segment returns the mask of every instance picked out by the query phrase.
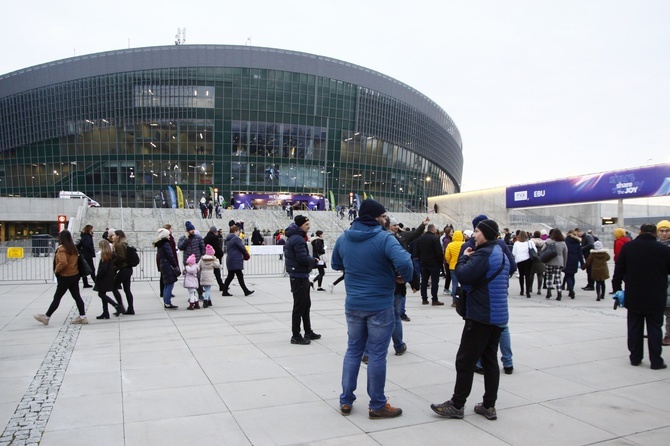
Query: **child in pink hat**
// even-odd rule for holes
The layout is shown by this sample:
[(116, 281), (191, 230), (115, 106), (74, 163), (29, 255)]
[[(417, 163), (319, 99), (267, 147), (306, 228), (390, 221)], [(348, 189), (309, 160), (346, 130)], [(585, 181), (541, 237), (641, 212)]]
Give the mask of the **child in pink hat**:
[(203, 307), (206, 308), (212, 306), (210, 292), (211, 286), (217, 283), (214, 271), (216, 269), (220, 269), (221, 267), (219, 260), (215, 256), (215, 250), (211, 245), (207, 244), (205, 248), (205, 255), (203, 255), (199, 263), (200, 273), (200, 284), (203, 289)]
[(199, 285), (198, 274), (200, 267), (195, 264), (196, 258), (194, 254), (192, 254), (187, 258), (184, 273), (184, 287), (189, 291), (189, 305), (188, 310), (200, 309), (197, 291)]

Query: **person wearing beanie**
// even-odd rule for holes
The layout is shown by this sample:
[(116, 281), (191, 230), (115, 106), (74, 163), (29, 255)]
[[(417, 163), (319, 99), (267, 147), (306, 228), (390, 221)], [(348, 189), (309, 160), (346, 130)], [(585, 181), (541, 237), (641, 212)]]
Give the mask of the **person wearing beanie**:
[(212, 306), (211, 299), (211, 286), (217, 283), (215, 273), (216, 270), (220, 270), (221, 266), (218, 260), (215, 256), (215, 249), (207, 243), (205, 255), (201, 259), (198, 265), (200, 270), (200, 285), (203, 289), (203, 307), (207, 308)]
[[(203, 241), (206, 245), (210, 245), (214, 251), (213, 255), (221, 265), (224, 254), (222, 246), (223, 246), (223, 238), (220, 231), (216, 226), (211, 226)], [(224, 285), (222, 277), (222, 268), (214, 268), (213, 272), (215, 280), (219, 287), (219, 292), (223, 292), (224, 288)], [(209, 305), (211, 306), (211, 301)]]
[(639, 366), (644, 358), (644, 332), (646, 327), (649, 363), (652, 370), (666, 369), (667, 365), (662, 358), (663, 316), (667, 310), (668, 292), (668, 276), (670, 272), (670, 247), (657, 241), (657, 230), (656, 225), (648, 223), (641, 225), (639, 235), (633, 240), (622, 247), (615, 265), (612, 284), (615, 292), (622, 290), (622, 283), (625, 282), (625, 307), (627, 311), (627, 344), (629, 352), (629, 359), (632, 366)]
[(316, 267), (318, 271), (318, 275), (314, 280), (310, 280), (310, 285), (313, 290), (314, 288), (314, 283), (318, 283), (317, 291), (323, 292), (327, 291), (322, 286), (323, 278), (325, 275), (325, 270), (326, 266), (325, 261), (321, 258), (326, 255), (325, 246), (325, 241), (323, 237), (323, 230), (317, 230), (315, 236), (311, 238), (310, 242), (312, 246), (312, 251), (313, 257), (317, 259), (317, 263)]
[(183, 284), (189, 294), (189, 305), (188, 310), (200, 309), (199, 301), (198, 297), (199, 279), (200, 266), (196, 263), (196, 258), (195, 254), (191, 254), (185, 261), (184, 274), (184, 280)]
[(509, 318), (507, 296), (510, 272), (510, 265), (507, 259), (504, 242), (500, 240), (503, 246), (497, 242), (498, 226), (494, 220), (483, 219), (478, 222), (474, 232), (475, 248), (468, 247), (457, 262), (456, 271), (459, 283), (470, 286), (465, 303), (465, 324), (455, 362), (457, 374), (453, 397), (443, 403), (431, 404), (431, 409), (440, 416), (460, 419), (464, 418), (464, 407), (472, 387), (474, 370), (480, 355), (484, 375), (485, 387), (483, 402), (476, 405), (474, 411), (490, 420), (494, 420), (498, 417), (495, 409), (500, 373), (496, 356), (501, 333), (507, 325)]
[(331, 259), (332, 268), (339, 271), (346, 271), (345, 286), (346, 290), (345, 309), (348, 343), (343, 362), (342, 383), (342, 392), (340, 396), (340, 410), (343, 415), (350, 415), (355, 398), (355, 391), (363, 353), (367, 350), (368, 368), (369, 419), (393, 418), (402, 415), (402, 409), (391, 406), (387, 401), (385, 392), (387, 353), (394, 329), (396, 279), (409, 283), (412, 279), (414, 271), (410, 254), (400, 243), (393, 233), (384, 229), (387, 220), (384, 206), (373, 200), (365, 200), (361, 205), (359, 217), (354, 220), (350, 228), (339, 237), (334, 247)]
[[(293, 298), (292, 321), (292, 331), (291, 344), (308, 345), (313, 340), (321, 339), (321, 335), (314, 332), (312, 328), (310, 315), (311, 303), (310, 291), (311, 285), (309, 278), (312, 270), (317, 266), (318, 260), (309, 254), (307, 243), (307, 233), (310, 227), (309, 219), (302, 215), (297, 215), (292, 223), (285, 229), (286, 242), (284, 249), (285, 267), (290, 279), (290, 286)], [(301, 333), (301, 321), (305, 333), (304, 338)]]
[[(575, 228), (575, 232), (577, 236), (581, 238), (581, 246), (583, 257), (587, 261), (591, 251), (594, 247), (595, 242), (594, 238), (591, 234), (584, 231), (579, 228)], [(587, 285), (581, 289), (589, 292), (595, 290), (594, 286), (594, 282), (591, 273), (591, 269), (590, 267), (586, 269), (587, 275)]]
[(176, 252), (172, 246), (173, 240), (171, 234), (171, 226), (160, 228), (157, 232), (158, 237), (153, 244), (157, 250), (157, 266), (160, 272), (160, 286), (161, 290), (160, 294), (163, 299), (165, 309), (176, 309), (179, 307), (172, 304), (171, 300), (173, 293), (174, 284), (177, 282), (180, 272)]
[(222, 296), (233, 296), (229, 291), (229, 287), (235, 277), (237, 277), (240, 286), (246, 296), (253, 294), (255, 290), (249, 290), (245, 284), (243, 271), (244, 267), (244, 261), (249, 259), (249, 255), (247, 249), (239, 236), (239, 229), (235, 224), (229, 228), (229, 233), (225, 240), (225, 244), (227, 253), (226, 260), (226, 266), (228, 270), (228, 274), (223, 286)]
[[(205, 243), (202, 237), (196, 232), (194, 225), (189, 221), (185, 222), (186, 233), (179, 240), (177, 244), (178, 249), (182, 252), (183, 264), (186, 265), (189, 256), (194, 255), (195, 257), (195, 264), (197, 264), (205, 253)], [(203, 291), (202, 287), (198, 286), (197, 291), (198, 297), (202, 299)]]
[[(666, 220), (663, 220), (657, 224), (657, 228), (658, 242), (666, 246), (670, 246), (670, 221)], [(664, 311), (665, 319), (665, 335), (662, 342), (662, 346), (670, 346), (670, 276), (666, 302), (666, 307)], [(615, 262), (618, 254), (615, 251)], [(627, 236), (621, 238), (627, 238), (630, 240)]]

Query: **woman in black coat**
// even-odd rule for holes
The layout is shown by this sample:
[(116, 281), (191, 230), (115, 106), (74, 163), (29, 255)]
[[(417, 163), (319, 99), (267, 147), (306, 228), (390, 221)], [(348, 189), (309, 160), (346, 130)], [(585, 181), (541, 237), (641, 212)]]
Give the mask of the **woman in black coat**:
[[(96, 272), (93, 259), (97, 256), (96, 255), (93, 239), (93, 225), (86, 225), (82, 230), (78, 247), (79, 251), (81, 255), (89, 265), (92, 271), (91, 278), (95, 283), (96, 277)], [(83, 284), (83, 288), (90, 288), (93, 286), (88, 283), (87, 276), (82, 275)]]
[(98, 274), (95, 282), (94, 291), (97, 291), (102, 303), (103, 313), (95, 318), (98, 319), (110, 319), (108, 307), (111, 304), (116, 310), (114, 315), (118, 317), (122, 313), (126, 311), (123, 304), (108, 297), (106, 293), (115, 289), (114, 284), (116, 276), (116, 272), (113, 263), (113, 253), (110, 244), (107, 240), (101, 240), (99, 244), (101, 254), (100, 263), (98, 269)]
[(575, 275), (579, 269), (579, 265), (584, 264), (584, 260), (581, 248), (581, 241), (574, 230), (569, 230), (566, 236), (565, 241), (568, 253), (566, 265), (564, 271), (565, 282), (570, 298), (574, 299), (575, 297), (574, 287), (575, 283)]
[(169, 239), (170, 233), (168, 229), (162, 228), (158, 230), (158, 237), (154, 244), (157, 249), (157, 256), (163, 284), (163, 297), (165, 309), (176, 309), (179, 307), (172, 304), (171, 301), (173, 288), (178, 279), (177, 272), (179, 269), (179, 265), (171, 247)]

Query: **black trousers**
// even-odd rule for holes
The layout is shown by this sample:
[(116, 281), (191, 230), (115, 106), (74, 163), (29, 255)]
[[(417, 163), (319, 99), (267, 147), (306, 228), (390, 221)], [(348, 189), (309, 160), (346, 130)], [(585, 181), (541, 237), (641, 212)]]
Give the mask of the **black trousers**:
[(644, 354), (644, 349), (643, 345), (644, 337), (644, 327), (646, 322), (648, 341), (649, 356), (651, 365), (655, 366), (659, 366), (663, 364), (663, 360), (661, 356), (662, 350), (662, 335), (663, 315), (662, 311), (657, 314), (652, 314), (640, 313), (628, 310), (627, 315), (628, 337), (628, 347), (630, 354), (629, 356), (631, 363), (636, 364), (642, 361)]
[(455, 363), (457, 374), (452, 401), (456, 407), (463, 407), (472, 389), (473, 377), (477, 361), (481, 356), (481, 362), (484, 373), (485, 392), (483, 398), (484, 406), (488, 408), (495, 406), (499, 384), (500, 373), (497, 358), (498, 347), (501, 333), (503, 329), (497, 326), (484, 324), (468, 319), (465, 323)]
[(227, 277), (223, 285), (224, 291), (228, 291), (230, 284), (236, 275), (241, 288), (246, 293), (250, 292), (249, 291), (245, 284), (243, 272), (242, 270), (229, 270)]
[(98, 295), (102, 302), (103, 315), (107, 315), (108, 317), (109, 313), (108, 306), (111, 305), (116, 309), (118, 308), (119, 304), (119, 302), (115, 302), (114, 300), (107, 296), (106, 292), (104, 291), (100, 291), (99, 290)]
[(122, 303), (121, 293), (118, 290), (119, 286), (122, 286), (125, 295), (128, 303), (127, 310), (134, 310), (134, 299), (133, 295), (131, 291), (131, 278), (133, 271), (131, 267), (127, 267), (119, 270), (115, 278), (114, 287), (112, 291), (115, 298), (118, 303)]
[(517, 266), (519, 274), (519, 279), (520, 289), (523, 294), (525, 283), (525, 289), (528, 293), (532, 292), (533, 280), (534, 278), (531, 272), (532, 264), (532, 260), (528, 259), (521, 262), (517, 263)]
[(308, 278), (302, 278), (290, 277), (291, 292), (292, 292), (294, 302), (292, 314), (292, 334), (298, 337), (301, 333), (301, 321), (302, 323), (306, 334), (312, 332), (310, 317), (311, 302), (310, 295), (310, 282)]
[(429, 267), (421, 265), (421, 295), (422, 299), (427, 299), (427, 288), (429, 278), (431, 283), (431, 296), (433, 301), (438, 301), (439, 280), (440, 266), (431, 266)]
[(57, 276), (57, 287), (52, 301), (46, 313), (46, 316), (50, 317), (56, 310), (59, 306), (61, 300), (67, 291), (69, 291), (73, 298), (77, 306), (80, 316), (85, 316), (85, 306), (80, 294), (79, 285), (80, 275), (79, 274), (72, 276)]
[(213, 272), (214, 272), (215, 277), (220, 289), (219, 291), (223, 291), (225, 288), (224, 283), (222, 279), (221, 269), (219, 268), (214, 268)]
[(318, 271), (318, 276), (313, 281), (318, 283), (318, 287), (321, 288), (322, 286), (323, 278), (325, 275), (325, 266), (321, 265), (317, 265), (316, 268)]

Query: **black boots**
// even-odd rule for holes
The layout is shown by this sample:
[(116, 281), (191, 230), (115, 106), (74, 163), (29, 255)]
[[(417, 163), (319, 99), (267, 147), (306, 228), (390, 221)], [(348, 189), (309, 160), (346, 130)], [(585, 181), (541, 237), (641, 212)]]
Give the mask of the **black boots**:
[(546, 299), (550, 299), (552, 296), (552, 294), (551, 289), (547, 289)]
[(557, 295), (556, 300), (559, 301), (562, 299), (562, 293), (560, 289), (557, 290)]

